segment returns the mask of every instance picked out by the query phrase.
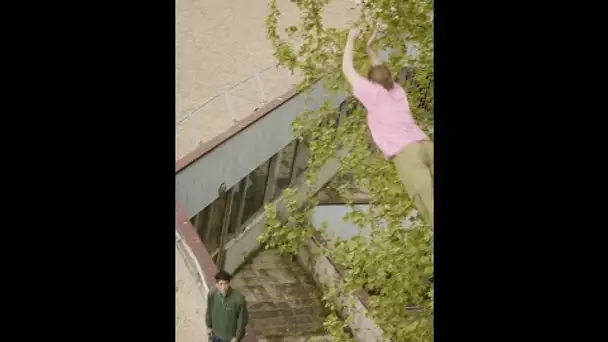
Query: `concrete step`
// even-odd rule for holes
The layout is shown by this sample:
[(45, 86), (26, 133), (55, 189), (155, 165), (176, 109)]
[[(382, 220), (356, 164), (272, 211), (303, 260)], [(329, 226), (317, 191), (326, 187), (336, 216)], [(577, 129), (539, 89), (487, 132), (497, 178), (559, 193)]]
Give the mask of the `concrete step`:
[[(262, 250), (236, 273), (230, 284), (247, 298), (250, 319), (249, 326), (260, 339), (264, 338), (268, 341), (309, 341), (308, 336), (323, 336), (325, 332), (323, 323), (326, 313), (320, 298), (321, 294), (303, 268), (289, 256), (280, 255), (276, 250)], [(302, 340), (294, 339), (301, 336), (307, 336)]]

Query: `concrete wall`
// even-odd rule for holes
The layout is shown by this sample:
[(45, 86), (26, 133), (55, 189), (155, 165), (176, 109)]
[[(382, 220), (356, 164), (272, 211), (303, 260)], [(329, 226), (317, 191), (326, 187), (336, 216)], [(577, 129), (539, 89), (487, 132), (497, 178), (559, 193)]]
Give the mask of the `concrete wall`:
[[(264, 213), (260, 213), (241, 234), (227, 243), (226, 248), (226, 259), (225, 270), (232, 273), (242, 265), (250, 255), (263, 246), (256, 239), (264, 231)], [(326, 286), (332, 284), (339, 278), (339, 274), (331, 262), (323, 256), (312, 256), (319, 252), (316, 244), (311, 240), (306, 248), (301, 248), (298, 254), (298, 261), (313, 277), (318, 286)], [(382, 333), (373, 320), (367, 317), (368, 309), (357, 299), (353, 311), (354, 319), (351, 325), (357, 341), (368, 342), (375, 342), (381, 340)], [(350, 209), (345, 206), (326, 206), (329, 207), (339, 207), (328, 211), (331, 215), (325, 215), (323, 209), (317, 218), (331, 218), (336, 232), (338, 232), (341, 226), (351, 230), (340, 236), (344, 238), (357, 233), (356, 227), (346, 224), (342, 220), (344, 213)], [(315, 186), (316, 190), (322, 188), (325, 183), (331, 179), (337, 170), (337, 162), (331, 161), (319, 172), (319, 182)], [(282, 198), (278, 198), (276, 203), (280, 207)], [(341, 303), (336, 303), (345, 307), (346, 299)]]
[[(243, 264), (250, 255), (258, 250), (261, 246), (257, 239), (264, 231), (265, 221), (265, 212), (260, 212), (244, 230), (241, 234), (228, 242), (225, 247), (226, 253), (226, 261), (224, 267), (228, 272), (233, 272), (242, 264)], [(319, 170), (317, 183), (313, 187), (315, 191), (321, 190), (335, 175), (340, 167), (337, 159), (332, 159)], [(296, 180), (296, 184), (300, 184), (300, 201), (303, 205), (307, 199), (304, 195), (306, 193), (305, 189), (304, 180), (307, 174), (305, 173)], [(279, 209), (279, 215), (285, 217), (284, 205), (282, 204), (283, 196), (281, 196), (274, 202)]]
[[(176, 335), (187, 342), (191, 341), (190, 336), (197, 341), (206, 338), (204, 327), (200, 325), (205, 323), (204, 318), (206, 307), (206, 296), (208, 292), (215, 284), (214, 275), (219, 271), (211, 257), (179, 204), (176, 203), (176, 298), (177, 309), (176, 320)], [(241, 342), (260, 342), (251, 328), (247, 326), (245, 335)], [(182, 293), (180, 297), (180, 288)]]
[[(311, 223), (318, 229), (320, 229), (323, 223), (327, 222), (327, 233), (331, 236), (336, 236), (344, 239), (348, 239), (359, 234), (359, 230), (357, 226), (351, 223), (346, 222), (342, 219), (347, 213), (352, 211), (352, 209), (345, 205), (325, 205), (321, 206), (317, 206), (313, 211), (311, 215)], [(354, 206), (359, 210), (366, 211), (370, 207), (367, 205), (358, 205)], [(365, 236), (369, 235), (369, 227), (360, 232)]]
[(221, 184), (225, 183), (227, 188), (232, 187), (248, 174), (292, 141), (293, 135), (291, 124), (295, 118), (307, 108), (312, 109), (319, 108), (327, 98), (337, 107), (347, 96), (343, 95), (329, 95), (328, 91), (319, 84), (308, 94), (300, 93), (295, 96), (238, 134), (223, 143), (212, 151), (183, 170), (176, 175), (176, 200), (180, 202), (188, 216), (192, 217), (214, 201), (218, 196), (218, 190)]
[[(311, 212), (311, 222), (317, 229), (321, 229), (323, 223), (327, 222), (327, 228), (326, 232), (329, 237), (338, 237), (344, 239), (349, 239), (356, 235), (360, 234), (368, 237), (371, 230), (369, 226), (360, 230), (357, 226), (349, 222), (345, 222), (343, 218), (348, 213), (352, 211), (351, 207), (344, 205), (319, 205)], [(406, 229), (412, 227), (411, 217), (417, 213), (414, 210), (411, 215), (405, 220), (403, 224)], [(355, 205), (356, 210), (364, 211), (365, 212), (369, 210), (369, 205)]]
[[(298, 260), (303, 267), (310, 273), (317, 284), (321, 288), (328, 286), (335, 286), (336, 282), (340, 281), (340, 277), (338, 272), (330, 261), (320, 254), (319, 248), (311, 239), (307, 246), (300, 248), (298, 255)], [(368, 310), (357, 297), (354, 306), (349, 308), (347, 304), (350, 299), (349, 297), (340, 299), (335, 304), (343, 310), (345, 320), (349, 309), (353, 319), (350, 325), (356, 340), (362, 342), (374, 342), (382, 340), (382, 333), (380, 329), (371, 318), (367, 317)]]

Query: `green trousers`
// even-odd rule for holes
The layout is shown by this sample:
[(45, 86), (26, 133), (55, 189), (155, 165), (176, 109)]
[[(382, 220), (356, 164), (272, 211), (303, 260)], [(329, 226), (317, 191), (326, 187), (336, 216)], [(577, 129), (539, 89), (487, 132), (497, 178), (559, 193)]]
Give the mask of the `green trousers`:
[(421, 215), (430, 225), (433, 229), (434, 217), (433, 206), (434, 196), (433, 175), (434, 165), (434, 149), (432, 141), (423, 141), (409, 144), (399, 153), (392, 159), (396, 167), (400, 179), (413, 202)]

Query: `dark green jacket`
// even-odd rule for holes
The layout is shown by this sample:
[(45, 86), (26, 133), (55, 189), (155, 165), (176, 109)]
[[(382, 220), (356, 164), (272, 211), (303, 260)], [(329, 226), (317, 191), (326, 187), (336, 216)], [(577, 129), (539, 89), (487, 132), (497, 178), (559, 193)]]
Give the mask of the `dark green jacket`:
[(248, 322), (248, 315), (246, 301), (243, 295), (231, 288), (225, 298), (218, 290), (211, 291), (208, 295), (207, 299), (206, 322), (207, 327), (212, 329), (213, 333), (218, 337), (226, 340), (230, 340), (235, 337), (242, 339), (245, 334), (245, 328)]

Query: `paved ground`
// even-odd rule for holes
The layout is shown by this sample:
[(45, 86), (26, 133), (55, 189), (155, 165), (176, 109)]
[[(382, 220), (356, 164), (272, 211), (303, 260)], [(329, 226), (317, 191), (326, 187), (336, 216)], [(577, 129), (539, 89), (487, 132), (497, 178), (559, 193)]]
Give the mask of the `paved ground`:
[(200, 342), (205, 340), (206, 332), (205, 320), (206, 300), (205, 296), (197, 285), (197, 279), (189, 268), (176, 245), (176, 338), (176, 342)]
[[(195, 112), (176, 128), (177, 139), (176, 152), (178, 159), (195, 148), (201, 142), (207, 141), (229, 128), (234, 122), (249, 114), (262, 105), (262, 97), (255, 77), (240, 83), (249, 76), (266, 68), (271, 67), (260, 74), (260, 79), (263, 84), (265, 97), (269, 101), (286, 92), (291, 86), (286, 71), (274, 68), (275, 62), (271, 45), (266, 39), (264, 22), (267, 12), (267, 0), (176, 0), (176, 122)], [(324, 20), (327, 27), (345, 27), (346, 23), (356, 15), (355, 7), (352, 0), (332, 0), (325, 13)], [(283, 14), (281, 21), (282, 27), (296, 23), (298, 18), (297, 8), (287, 0), (278, 0)], [(233, 111), (231, 113), (223, 96), (212, 98), (228, 85), (232, 86), (238, 84), (230, 93)]]
[[(324, 334), (322, 324), (325, 315), (318, 291), (312, 281), (298, 263), (287, 257), (283, 257), (273, 250), (262, 251), (238, 272), (232, 282), (233, 286), (247, 297), (250, 314), (250, 326), (255, 332), (261, 342), (284, 342), (332, 341)], [(185, 260), (176, 245), (176, 342), (200, 342), (202, 337), (206, 336), (205, 317), (206, 304), (205, 295), (198, 286), (195, 272)]]
[(324, 341), (324, 335), (322, 323), (325, 316), (319, 293), (314, 284), (302, 267), (290, 258), (281, 256), (275, 250), (263, 250), (238, 272), (232, 282), (233, 286), (246, 296), (250, 313), (250, 325), (261, 341), (309, 341), (313, 336), (315, 341)]

